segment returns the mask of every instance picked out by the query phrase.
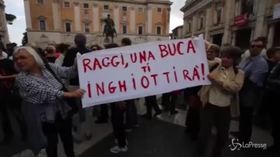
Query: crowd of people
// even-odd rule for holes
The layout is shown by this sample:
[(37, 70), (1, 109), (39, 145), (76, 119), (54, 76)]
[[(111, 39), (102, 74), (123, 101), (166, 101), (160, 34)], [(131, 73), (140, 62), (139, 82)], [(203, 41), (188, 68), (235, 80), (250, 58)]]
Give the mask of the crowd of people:
[[(211, 85), (188, 88), (182, 91), (174, 91), (170, 93), (164, 93), (161, 98), (161, 105), (158, 104), (157, 95), (145, 97), (146, 114), (142, 115), (144, 118), (151, 119), (166, 111), (173, 115), (177, 114), (176, 105), (179, 93), (184, 92), (187, 111), (186, 124), (186, 133), (190, 135), (191, 139), (197, 141), (197, 153), (203, 155), (206, 151), (208, 140), (212, 133), (212, 127), (216, 127), (216, 142), (212, 150), (212, 157), (222, 157), (230, 134), (241, 142), (247, 143), (251, 141), (252, 127), (256, 118), (265, 119), (265, 115), (269, 115), (274, 143), (268, 150), (275, 152), (280, 151), (280, 118), (277, 112), (279, 108), (277, 99), (280, 95), (280, 47), (274, 47), (267, 50), (265, 38), (259, 37), (251, 42), (249, 49), (244, 52), (239, 48), (228, 45), (220, 46), (205, 41), (209, 70), (208, 78), (211, 82)], [(57, 157), (58, 135), (60, 138), (67, 157), (74, 157), (74, 142), (80, 143), (86, 140), (90, 140), (92, 136), (89, 130), (85, 131), (83, 126), (87, 121), (86, 110), (82, 108), (81, 99), (85, 91), (79, 88), (76, 56), (78, 52), (82, 54), (104, 49), (98, 45), (86, 46), (86, 37), (82, 34), (77, 34), (74, 40), (75, 46), (71, 47), (66, 44), (50, 45), (43, 49), (29, 45), (18, 47), (13, 44), (5, 49), (0, 45), (0, 113), (4, 137), (0, 144), (7, 145), (13, 140), (13, 133), (9, 113), (13, 114), (20, 128), (22, 140), (28, 142), (34, 154), (38, 155), (44, 149), (49, 157)], [(95, 124), (108, 123), (110, 116), (115, 140), (115, 146), (109, 150), (113, 153), (128, 152), (128, 144), (127, 133), (139, 127), (138, 114), (136, 105), (137, 99), (134, 99), (97, 106), (99, 112)], [(130, 38), (123, 38), (120, 45), (114, 43), (103, 45), (105, 49), (132, 45)], [(229, 132), (232, 118), (239, 118), (239, 132)]]

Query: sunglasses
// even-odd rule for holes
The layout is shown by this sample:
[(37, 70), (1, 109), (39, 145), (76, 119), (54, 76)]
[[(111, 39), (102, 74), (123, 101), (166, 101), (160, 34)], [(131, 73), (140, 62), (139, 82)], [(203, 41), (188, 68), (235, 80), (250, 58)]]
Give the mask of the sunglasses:
[(262, 48), (264, 46), (262, 45), (251, 45), (252, 48)]

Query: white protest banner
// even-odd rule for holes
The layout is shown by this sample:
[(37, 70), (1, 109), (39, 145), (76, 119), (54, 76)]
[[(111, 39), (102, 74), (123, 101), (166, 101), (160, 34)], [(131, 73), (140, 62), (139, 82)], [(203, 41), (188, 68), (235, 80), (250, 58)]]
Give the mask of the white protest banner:
[(173, 40), (153, 42), (118, 48), (108, 49), (89, 53), (77, 56), (80, 85), (80, 88), (86, 90), (86, 92), (82, 100), (83, 107), (88, 107), (100, 104), (114, 102), (164, 93), (200, 85), (204, 85), (211, 84), (207, 78), (209, 72), (206, 55), (204, 40), (201, 38), (190, 38), (188, 39)]

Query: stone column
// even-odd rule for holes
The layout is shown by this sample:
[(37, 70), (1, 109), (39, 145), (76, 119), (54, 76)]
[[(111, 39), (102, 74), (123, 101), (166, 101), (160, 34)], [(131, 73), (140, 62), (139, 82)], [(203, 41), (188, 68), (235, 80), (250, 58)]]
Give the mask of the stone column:
[(209, 40), (210, 39), (209, 30), (211, 26), (211, 19), (212, 21), (211, 15), (211, 11), (212, 13), (211, 8), (207, 8), (206, 10), (206, 14), (205, 19), (206, 17), (205, 22), (206, 20), (205, 25), (205, 37), (203, 37), (207, 40)]
[(153, 20), (152, 22), (153, 18), (153, 8), (151, 6), (148, 6), (147, 10), (148, 8), (147, 15), (147, 32), (148, 34), (152, 34), (153, 31), (152, 30)]
[(130, 19), (130, 30), (132, 34), (136, 34), (136, 12), (134, 7), (132, 8), (131, 9), (129, 13)]
[(79, 2), (74, 2), (74, 17), (75, 31), (77, 32), (81, 32), (81, 19), (80, 16), (81, 18), (80, 13), (80, 7)]
[(32, 28), (31, 18), (30, 9), (30, 5), (29, 0), (24, 0), (24, 5), (25, 13), (26, 25), (28, 30), (31, 30)]
[(265, 34), (265, 33), (264, 29), (266, 24), (265, 22), (265, 18), (266, 8), (267, 0), (259, 0), (254, 2), (257, 3), (253, 5), (257, 5), (257, 8), (256, 15), (255, 15), (257, 19), (256, 20), (256, 25), (254, 33), (254, 38), (256, 38), (260, 36), (264, 36)]
[(223, 17), (224, 17), (224, 33), (223, 37), (222, 44), (229, 43), (231, 43), (231, 21), (234, 17), (234, 9), (231, 8), (234, 6), (235, 6), (235, 1), (231, 0), (229, 1), (225, 1), (225, 6), (223, 10), (224, 10), (223, 12), (225, 13)]
[(93, 7), (93, 31), (94, 33), (99, 32), (100, 32), (100, 27), (99, 29), (100, 24), (100, 20), (98, 4), (94, 4)]
[(115, 23), (115, 28), (118, 34), (120, 31), (119, 26), (120, 22), (119, 24), (120, 18), (119, 12), (120, 14), (119, 8), (116, 4), (114, 7), (113, 15), (114, 15), (113, 19)]
[(267, 45), (268, 49), (270, 47), (272, 47), (275, 33), (275, 25), (273, 24), (269, 26), (269, 28), (267, 40)]
[(184, 18), (183, 31), (183, 36), (184, 38), (187, 33), (188, 25), (188, 21), (186, 17), (185, 16), (184, 14)]
[(192, 28), (191, 31), (192, 29), (191, 36), (194, 36), (196, 31), (197, 31), (197, 15), (195, 15), (191, 18), (193, 18), (192, 21)]
[(53, 1), (52, 6), (53, 17), (54, 25), (54, 30), (56, 31), (60, 31), (61, 29), (61, 17), (59, 3), (58, 1)]
[(166, 26), (166, 34), (164, 35), (168, 35), (169, 33), (170, 19), (170, 14), (171, 8), (168, 8), (167, 11), (167, 16), (166, 14), (167, 18), (167, 19), (166, 23), (167, 21)]

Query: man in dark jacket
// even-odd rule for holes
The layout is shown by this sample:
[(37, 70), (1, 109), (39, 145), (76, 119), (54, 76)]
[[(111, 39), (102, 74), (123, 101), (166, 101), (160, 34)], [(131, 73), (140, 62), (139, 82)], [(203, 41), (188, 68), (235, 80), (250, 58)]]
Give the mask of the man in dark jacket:
[[(86, 40), (87, 40), (85, 35), (83, 34), (77, 34), (75, 37), (74, 41), (76, 45), (76, 47), (69, 49), (65, 56), (62, 66), (70, 67), (73, 66), (77, 53), (84, 54), (89, 52), (91, 51), (87, 48), (86, 47)], [(79, 85), (79, 81), (78, 76), (74, 79), (70, 80), (70, 85), (77, 86)]]
[(8, 110), (11, 109), (13, 117), (15, 118), (19, 125), (19, 129), (20, 129), (22, 135), (22, 139), (25, 140), (26, 138), (26, 128), (21, 110), (20, 101), (19, 97), (14, 94), (14, 86), (15, 74), (17, 73), (14, 67), (13, 61), (7, 58), (3, 57), (1, 57), (2, 53), (3, 52), (1, 46), (0, 48), (0, 118), (2, 122), (2, 129), (3, 127), (4, 136), (3, 141), (0, 142), (0, 144), (6, 144), (10, 143), (14, 133), (11, 126), (11, 122), (9, 117)]
[[(126, 130), (127, 132), (132, 131), (133, 127), (137, 127), (139, 126), (138, 121), (137, 109), (135, 103), (135, 99), (130, 99), (132, 100), (127, 100), (126, 103), (127, 103), (126, 110)], [(132, 45), (132, 41), (128, 38), (123, 38), (121, 42), (121, 46), (128, 46)]]
[(276, 64), (277, 66), (277, 64), (280, 60), (280, 47), (273, 47), (267, 50), (267, 60), (266, 58), (269, 68), (269, 72), (273, 69)]
[(4, 138), (2, 142), (0, 143), (9, 143), (12, 137), (13, 133), (11, 126), (10, 119), (8, 113), (8, 109), (10, 94), (11, 96), (10, 91), (13, 85), (13, 79), (4, 78), (4, 76), (11, 75), (12, 73), (14, 74), (15, 72), (13, 68), (13, 62), (10, 60), (6, 58), (7, 59), (0, 59), (0, 103), (0, 113), (2, 122), (2, 126), (4, 134)]
[[(85, 35), (80, 33), (76, 35), (74, 40), (76, 47), (69, 49), (68, 52), (66, 52), (65, 58), (64, 58), (62, 66), (70, 67), (73, 66), (76, 58), (77, 53), (84, 54), (89, 52), (91, 51), (87, 48), (86, 47), (86, 42), (87, 40)], [(78, 105), (79, 111), (79, 122), (81, 123), (77, 124), (80, 126), (74, 126), (74, 130), (77, 130), (78, 133), (81, 134), (82, 128), (83, 125), (86, 120), (85, 112), (82, 108), (81, 101), (79, 98), (76, 102), (77, 107)], [(78, 76), (75, 78), (70, 80), (69, 85), (69, 90), (74, 90), (79, 88), (79, 80)], [(78, 139), (75, 135), (74, 137), (77, 142), (83, 141), (82, 140), (84, 137), (81, 136), (85, 136), (85, 138), (89, 138), (91, 135), (88, 133), (84, 134), (86, 135), (78, 135)], [(80, 136), (82, 137), (79, 137)]]
[(269, 108), (271, 118), (272, 120), (272, 135), (274, 140), (274, 144), (267, 150), (274, 152), (280, 152), (280, 116), (279, 112), (280, 108), (279, 104), (280, 90), (280, 63), (278, 63), (271, 72), (267, 80), (266, 87), (266, 91), (269, 93), (270, 97), (270, 110)]
[[(264, 128), (268, 128), (269, 127), (268, 125), (269, 117), (268, 115), (270, 114), (269, 111), (271, 103), (270, 103), (272, 99), (270, 98), (271, 96), (270, 92), (265, 89), (264, 92), (263, 99), (262, 97), (262, 102), (260, 107), (257, 111), (256, 120), (255, 120), (257, 125)], [(274, 47), (267, 50), (267, 56), (266, 60), (268, 65), (268, 69), (269, 69), (266, 77), (264, 86), (266, 85), (267, 79), (269, 76), (272, 70), (277, 64), (280, 60), (280, 47)]]

